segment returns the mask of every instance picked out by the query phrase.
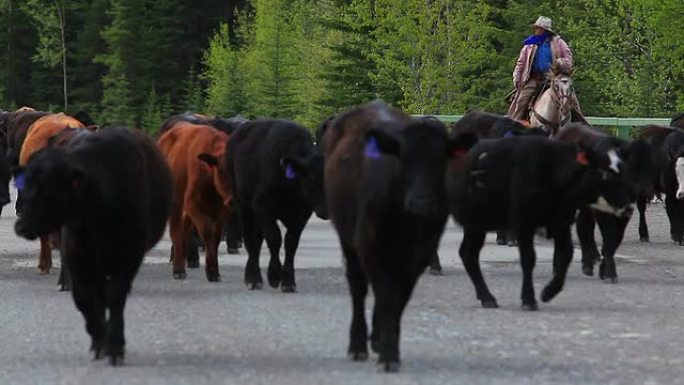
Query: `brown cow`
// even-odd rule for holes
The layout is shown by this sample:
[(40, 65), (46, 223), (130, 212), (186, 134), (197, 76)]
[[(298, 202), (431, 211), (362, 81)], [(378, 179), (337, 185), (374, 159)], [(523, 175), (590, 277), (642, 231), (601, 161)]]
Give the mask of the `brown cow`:
[[(48, 144), (48, 139), (69, 127), (76, 128), (84, 128), (84, 125), (77, 120), (63, 113), (45, 115), (36, 120), (28, 129), (19, 154), (19, 166), (25, 166), (32, 155), (37, 152), (45, 148)], [(45, 234), (40, 236), (40, 251), (38, 269), (41, 274), (48, 274), (52, 266), (52, 259), (50, 243), (50, 234)], [(57, 240), (60, 235), (58, 233), (52, 235)], [(62, 283), (60, 283), (60, 289), (64, 289)]]
[(162, 135), (158, 141), (158, 145), (170, 166), (174, 178), (175, 194), (169, 221), (172, 244), (173, 275), (175, 279), (184, 279), (186, 275), (185, 267), (186, 261), (187, 243), (194, 225), (205, 244), (206, 274), (208, 281), (215, 282), (220, 280), (218, 264), (218, 246), (223, 228), (231, 212), (232, 190), (223, 160), (229, 135), (206, 125), (196, 125), (188, 122), (180, 121)]

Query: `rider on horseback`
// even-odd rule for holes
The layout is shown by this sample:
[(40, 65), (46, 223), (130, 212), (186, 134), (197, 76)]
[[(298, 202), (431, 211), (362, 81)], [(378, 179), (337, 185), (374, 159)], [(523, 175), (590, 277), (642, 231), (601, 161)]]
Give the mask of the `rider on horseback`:
[[(513, 81), (516, 92), (508, 112), (509, 117), (516, 120), (528, 120), (528, 112), (532, 100), (541, 92), (546, 80), (552, 63), (556, 62), (559, 66), (569, 69), (573, 68), (573, 58), (572, 53), (566, 42), (552, 30), (552, 20), (541, 15), (533, 25), (534, 34), (524, 39), (524, 45), (520, 52), (513, 74)], [(579, 108), (579, 104), (573, 93), (572, 108), (574, 114), (578, 120), (584, 120)]]

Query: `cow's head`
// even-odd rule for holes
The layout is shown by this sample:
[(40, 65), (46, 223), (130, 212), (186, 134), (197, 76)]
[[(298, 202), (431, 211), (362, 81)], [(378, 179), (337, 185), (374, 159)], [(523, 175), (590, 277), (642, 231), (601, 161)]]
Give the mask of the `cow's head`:
[(317, 216), (322, 219), (328, 219), (328, 214), (324, 191), (324, 161), (323, 157), (320, 153), (316, 152), (306, 157), (285, 157), (280, 160), (283, 175), (288, 182), (293, 183), (297, 183), (306, 199), (311, 204), (312, 208)]
[(22, 215), (15, 224), (15, 231), (19, 236), (32, 240), (41, 235), (57, 230), (68, 221), (78, 208), (84, 190), (87, 186), (87, 180), (83, 170), (69, 161), (65, 152), (60, 149), (48, 148), (34, 154), (25, 167), (15, 170), (15, 177), (17, 188), (22, 192), (24, 201)]
[(452, 149), (447, 138), (447, 130), (443, 123), (431, 118), (416, 119), (406, 126), (399, 137), (390, 134), (385, 131), (373, 129), (367, 132), (365, 154), (366, 158), (371, 158), (382, 156), (390, 156), (397, 157), (401, 162), (401, 167), (399, 185), (403, 194), (403, 208), (410, 214), (417, 216), (428, 216), (445, 210), (446, 204), (445, 177), (447, 159)]
[(590, 189), (594, 191), (590, 205), (593, 209), (620, 217), (626, 217), (631, 216), (635, 199), (633, 188), (627, 169), (623, 147), (623, 143), (618, 138), (608, 137), (597, 142), (588, 148), (584, 149), (580, 148), (577, 159), (581, 163), (588, 167), (587, 173)]
[(224, 205), (227, 206), (231, 206), (233, 198), (232, 185), (225, 163), (221, 160), (225, 158), (225, 147), (221, 147), (223, 148), (213, 153), (202, 153), (198, 155), (198, 159), (204, 166), (209, 168), (212, 174), (214, 187), (221, 198)]

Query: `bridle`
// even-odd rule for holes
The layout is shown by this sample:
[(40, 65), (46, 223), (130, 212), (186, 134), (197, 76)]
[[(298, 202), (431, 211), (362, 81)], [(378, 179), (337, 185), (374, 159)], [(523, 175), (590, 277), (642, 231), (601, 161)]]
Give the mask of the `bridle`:
[[(550, 121), (537, 112), (533, 107), (531, 111), (540, 122), (544, 125), (550, 127), (555, 131), (570, 121), (571, 115), (570, 113), (572, 96), (574, 95), (574, 89), (570, 75), (566, 74), (559, 74), (554, 76), (549, 80), (552, 83), (550, 88), (552, 101), (558, 109), (559, 123), (554, 123)], [(561, 83), (569, 83), (569, 84), (565, 93), (561, 87)], [(562, 119), (565, 115), (566, 119)]]

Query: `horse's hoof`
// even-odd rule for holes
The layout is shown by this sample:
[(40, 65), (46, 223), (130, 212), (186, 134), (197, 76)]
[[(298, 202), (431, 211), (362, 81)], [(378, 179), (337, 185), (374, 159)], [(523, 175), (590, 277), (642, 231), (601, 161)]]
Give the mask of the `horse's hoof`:
[(173, 274), (173, 278), (177, 280), (182, 280), (186, 279), (187, 275), (186, 272), (174, 272)]
[(534, 303), (523, 303), (522, 306), (522, 310), (527, 311), (537, 311), (539, 310), (538, 305), (536, 302)]
[(192, 269), (199, 268), (200, 264), (198, 260), (197, 261), (193, 261), (189, 260), (187, 262), (187, 267)]
[(352, 361), (359, 361), (357, 362), (365, 361), (368, 359), (369, 355), (367, 351), (359, 351), (357, 352), (349, 352), (348, 354), (348, 358)]
[(284, 284), (282, 285), (281, 286), (281, 291), (284, 293), (295, 293), (297, 292), (295, 284)]
[(379, 372), (390, 373), (395, 373), (399, 372), (400, 367), (400, 363), (397, 361), (391, 361), (385, 362), (379, 361), (378, 364), (378, 370)]
[(499, 307), (497, 301), (494, 299), (490, 300), (485, 300), (481, 301), (482, 307), (485, 308), (497, 308)]

